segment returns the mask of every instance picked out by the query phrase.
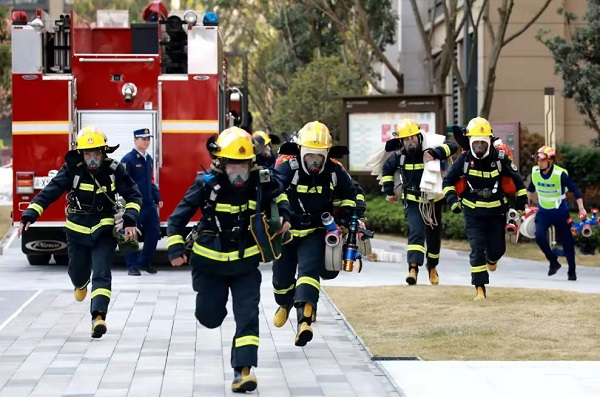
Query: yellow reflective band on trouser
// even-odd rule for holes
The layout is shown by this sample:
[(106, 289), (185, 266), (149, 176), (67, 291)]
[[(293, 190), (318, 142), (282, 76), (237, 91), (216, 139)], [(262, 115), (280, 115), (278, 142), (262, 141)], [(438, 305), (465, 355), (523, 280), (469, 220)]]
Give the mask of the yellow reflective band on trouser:
[(340, 206), (342, 201), (337, 199), (335, 200), (333, 200), (332, 204), (334, 207), (338, 207)]
[(302, 284), (306, 284), (312, 286), (318, 290), (319, 292), (320, 290), (320, 285), (319, 281), (313, 278), (306, 276), (304, 276), (297, 279), (296, 283), (296, 287), (297, 287)]
[(235, 339), (235, 347), (237, 348), (245, 346), (252, 345), (259, 346), (259, 336), (249, 335), (247, 336), (240, 337)]
[(345, 199), (344, 201), (343, 199), (340, 206), (356, 207), (356, 203), (352, 200), (349, 200)]
[[(472, 209), (479, 208), (494, 208), (498, 207), (502, 205), (502, 202), (499, 200), (492, 201), (490, 202), (481, 201), (477, 201), (474, 203), (468, 200), (464, 199), (462, 199), (462, 204)], [(506, 198), (502, 201), (506, 202)]]
[(38, 204), (34, 203), (31, 203), (27, 208), (27, 209), (31, 209), (35, 211), (40, 215), (42, 215), (43, 211), (44, 211), (43, 207)]
[(182, 236), (180, 235), (172, 235), (167, 238), (167, 241), (166, 248), (168, 248), (173, 245), (178, 244), (184, 244), (184, 240)]
[(487, 271), (487, 265), (484, 265), (480, 266), (471, 266), (471, 272), (474, 273), (478, 273), (482, 272)]
[(356, 199), (358, 201), (365, 201), (365, 198), (363, 194), (357, 194)]
[(443, 193), (446, 194), (451, 191), (456, 191), (455, 186), (448, 186), (443, 188)]
[(442, 144), (441, 146), (444, 150), (447, 158), (448, 157), (451, 155), (451, 151), (449, 146), (446, 144)]
[(523, 196), (527, 194), (527, 190), (525, 189), (521, 189), (516, 192), (516, 196)]
[(86, 234), (93, 234), (95, 231), (104, 226), (109, 226), (114, 225), (114, 218), (102, 218), (99, 223), (94, 226), (90, 227), (82, 226), (72, 222), (68, 220), (66, 222), (66, 228), (79, 233)]
[(299, 230), (291, 229), (290, 232), (292, 236), (297, 237), (302, 237), (306, 236), (311, 233), (318, 229), (316, 228), (313, 228), (309, 229), (303, 229)]
[(441, 254), (437, 253), (439, 254), (427, 253), (427, 256), (430, 258), (435, 259), (439, 259), (440, 255)]
[(387, 175), (389, 176), (384, 176), (381, 178), (381, 182), (383, 183), (390, 182), (394, 182), (394, 176), (392, 175)]
[(419, 251), (425, 254), (426, 252), (426, 250), (424, 246), (423, 245), (413, 244), (409, 244), (407, 247), (407, 251)]
[(404, 168), (407, 170), (423, 170), (424, 168), (424, 164), (405, 164)]
[(91, 184), (84, 183), (80, 183), (78, 189), (84, 191), (88, 191), (93, 192), (95, 188), (95, 185)]
[(491, 172), (484, 172), (476, 170), (471, 169), (468, 173), (469, 175), (476, 176), (484, 178), (492, 178), (500, 175), (498, 170), (495, 170)]
[[(193, 252), (198, 255), (217, 261), (221, 261), (223, 262), (239, 260), (239, 251), (225, 252), (221, 252), (210, 249), (202, 246), (197, 243), (194, 243), (193, 248)], [(260, 252), (258, 247), (255, 245), (245, 249), (243, 258), (248, 258), (259, 254)]]
[(295, 284), (292, 284), (291, 286), (285, 289), (278, 290), (274, 288), (274, 294), (283, 295), (292, 290), (295, 288)]
[(99, 288), (92, 291), (91, 296), (91, 298), (93, 298), (97, 296), (105, 296), (109, 298), (110, 300), (111, 296), (111, 290), (103, 288)]
[(287, 194), (283, 193), (279, 195), (275, 200), (275, 201), (278, 205), (279, 203), (284, 201), (288, 201), (288, 197)]
[(131, 202), (132, 203), (126, 203), (125, 208), (126, 209), (134, 209), (138, 211), (138, 213), (141, 209), (141, 206), (139, 204)]

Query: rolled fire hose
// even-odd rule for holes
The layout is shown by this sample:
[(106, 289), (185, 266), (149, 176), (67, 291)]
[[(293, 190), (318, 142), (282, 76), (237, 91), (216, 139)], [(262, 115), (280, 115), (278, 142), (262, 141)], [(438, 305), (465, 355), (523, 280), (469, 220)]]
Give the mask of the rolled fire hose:
[(327, 231), (325, 237), (326, 246), (325, 247), (325, 264), (326, 270), (333, 271), (341, 271), (343, 263), (342, 257), (343, 255), (343, 247), (341, 234), (331, 214), (326, 212), (321, 215), (322, 222)]

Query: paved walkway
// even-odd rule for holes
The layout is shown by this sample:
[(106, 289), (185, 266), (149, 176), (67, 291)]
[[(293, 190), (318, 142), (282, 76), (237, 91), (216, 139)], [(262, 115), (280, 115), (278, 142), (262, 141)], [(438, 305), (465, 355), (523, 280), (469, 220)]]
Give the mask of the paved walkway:
[[(127, 276), (125, 267), (116, 268), (113, 277), (113, 296), (108, 317), (108, 333), (101, 339), (90, 339), (89, 297), (82, 303), (74, 301), (65, 267), (53, 266), (33, 267), (28, 265), (15, 240), (0, 258), (0, 299), (14, 302), (9, 309), (21, 306), (19, 313), (0, 312), (0, 389), (0, 396), (174, 396), (231, 396), (230, 385), (233, 375), (229, 362), (235, 324), (231, 313), (220, 328), (211, 330), (198, 325), (194, 315), (195, 296), (192, 290), (189, 269), (161, 267), (157, 275)], [(272, 317), (276, 307), (272, 294), (270, 265), (262, 265), (263, 281), (261, 290), (259, 367), (255, 370), (259, 383), (257, 396), (397, 396), (401, 395), (364, 350), (325, 295), (321, 297), (314, 339), (304, 348), (294, 347), (295, 325), (290, 322), (280, 330), (272, 325)]]
[[(88, 299), (82, 304), (73, 300), (65, 267), (55, 266), (29, 267), (15, 240), (0, 259), (0, 396), (216, 396), (233, 395), (229, 390), (232, 375), (229, 360), (234, 323), (230, 314), (220, 329), (209, 330), (197, 325), (193, 315), (194, 301), (188, 269), (161, 268), (158, 274), (129, 277), (122, 266), (114, 271), (112, 307), (108, 317), (109, 331), (100, 341), (89, 338)], [(269, 265), (262, 265), (263, 281), (260, 317), (261, 341), (257, 374), (259, 382), (258, 396), (483, 396), (600, 396), (600, 362), (476, 362), (372, 361), (326, 296), (322, 294), (314, 340), (303, 349), (293, 346), (295, 324), (289, 323), (281, 329), (274, 328), (270, 322), (276, 307), (271, 294), (271, 270)], [(491, 277), (490, 297), (495, 286), (541, 288), (600, 293), (600, 268), (578, 268), (578, 282), (566, 281), (566, 265), (556, 276), (548, 277), (546, 263), (505, 258)], [(374, 240), (374, 248), (397, 253), (397, 262), (366, 263), (361, 275), (344, 273), (335, 280), (323, 282), (324, 286), (404, 285), (405, 269), (405, 244)], [(470, 285), (468, 253), (443, 250), (440, 268), (441, 283), (448, 285)], [(428, 283), (425, 276), (418, 283)]]

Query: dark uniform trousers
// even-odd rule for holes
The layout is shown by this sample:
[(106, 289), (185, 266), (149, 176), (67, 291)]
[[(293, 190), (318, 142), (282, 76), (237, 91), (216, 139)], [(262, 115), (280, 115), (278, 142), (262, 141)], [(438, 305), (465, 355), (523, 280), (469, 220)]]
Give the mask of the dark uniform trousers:
[(69, 237), (69, 233), (67, 233), (67, 245), (69, 262), (68, 267), (68, 274), (75, 288), (82, 289), (88, 285), (91, 275), (91, 314), (94, 317), (100, 313), (105, 320), (110, 301), (111, 293), (111, 266), (115, 251), (116, 241), (110, 233), (105, 233), (96, 240), (86, 240)]
[(575, 256), (574, 239), (570, 229), (570, 225), (568, 221), (570, 215), (568, 210), (556, 209), (558, 210), (541, 210), (537, 212), (535, 218), (536, 232), (535, 234), (536, 242), (548, 260), (553, 263), (557, 261), (557, 256), (552, 250), (548, 241), (547, 234), (548, 229), (553, 225), (563, 247), (564, 253), (567, 259), (568, 265), (571, 272), (575, 271)]
[[(192, 265), (192, 277), (193, 289), (197, 292), (196, 299), (196, 308), (195, 315), (198, 321), (207, 328), (216, 328), (220, 326), (227, 314), (226, 304), (228, 300), (229, 290), (231, 290), (234, 316), (236, 325), (236, 329), (232, 344), (231, 357), (231, 364), (232, 368), (248, 366), (257, 367), (257, 360), (259, 333), (259, 318), (260, 288), (262, 276), (258, 266), (258, 256), (256, 256), (256, 267), (242, 273), (234, 275), (219, 274), (206, 269), (201, 265)], [(225, 265), (235, 266), (235, 263), (229, 263)]]
[(125, 255), (128, 270), (135, 270), (141, 268), (148, 267), (156, 250), (157, 243), (160, 238), (160, 225), (157, 208), (152, 202), (150, 205), (143, 205), (138, 218), (138, 224), (142, 233), (143, 241), (143, 246), (141, 252), (132, 252)]
[(438, 265), (439, 261), (441, 247), (442, 217), (442, 211), (443, 199), (434, 203), (434, 212), (438, 225), (432, 227), (425, 225), (423, 218), (419, 209), (419, 203), (415, 201), (407, 200), (404, 213), (408, 223), (409, 232), (407, 248), (407, 261), (409, 265), (409, 271), (411, 263), (417, 263), (420, 267), (424, 262), (425, 254), (427, 257), (427, 265), (429, 269), (434, 268)]
[(471, 272), (471, 284), (475, 286), (489, 284), (489, 274), (487, 270), (487, 263), (496, 264), (506, 251), (505, 232), (505, 214), (496, 212), (487, 214), (482, 211), (478, 211), (476, 216), (476, 211), (466, 206), (463, 210), (464, 214), (466, 234), (471, 248), (470, 258)]
[[(318, 301), (320, 289), (320, 279), (333, 279), (340, 273), (336, 271), (329, 271), (325, 269), (325, 229), (318, 229), (303, 237), (294, 237), (290, 243), (284, 245), (280, 259), (276, 260), (273, 265), (273, 275), (272, 280), (276, 302), (280, 305), (299, 305), (304, 302), (310, 303), (314, 308)], [(296, 265), (298, 273), (296, 280)]]

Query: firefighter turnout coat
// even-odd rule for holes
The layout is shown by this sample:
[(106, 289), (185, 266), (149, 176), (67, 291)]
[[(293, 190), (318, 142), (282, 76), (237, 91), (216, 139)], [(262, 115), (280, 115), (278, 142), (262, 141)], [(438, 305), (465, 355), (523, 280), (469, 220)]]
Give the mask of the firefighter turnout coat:
[(34, 222), (50, 204), (59, 199), (63, 193), (68, 192), (67, 198), (68, 204), (66, 212), (66, 230), (68, 241), (73, 241), (85, 245), (93, 245), (98, 239), (108, 236), (112, 239), (115, 212), (114, 203), (117, 192), (125, 201), (125, 211), (123, 215), (123, 221), (124, 227), (136, 226), (136, 222), (142, 203), (142, 197), (137, 186), (118, 161), (108, 158), (104, 159), (98, 173), (93, 176), (87, 171), (81, 155), (75, 151), (71, 151), (65, 156), (66, 162), (57, 174), (41, 192), (34, 198), (22, 216), (22, 223)]

